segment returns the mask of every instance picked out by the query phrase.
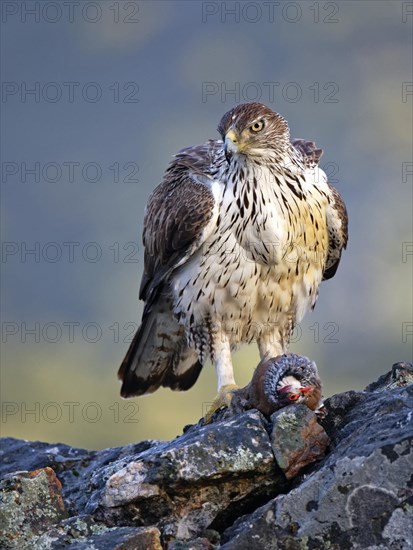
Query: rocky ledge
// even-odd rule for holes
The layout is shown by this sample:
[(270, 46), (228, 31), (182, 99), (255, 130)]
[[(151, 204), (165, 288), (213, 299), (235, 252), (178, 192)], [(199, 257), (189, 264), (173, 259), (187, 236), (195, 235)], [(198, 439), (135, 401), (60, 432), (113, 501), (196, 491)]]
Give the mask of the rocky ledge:
[(99, 451), (89, 451), (68, 446), (3, 438), (0, 453), (0, 548), (73, 549), (79, 550), (106, 549), (173, 550), (222, 548), (226, 550), (285, 549), (413, 549), (413, 365), (397, 362), (391, 371), (362, 391), (350, 391), (327, 399), (321, 413), (316, 414), (302, 405), (290, 405), (267, 418), (254, 409), (234, 415), (229, 410), (217, 413), (212, 424), (187, 427), (182, 435), (170, 442), (150, 441)]

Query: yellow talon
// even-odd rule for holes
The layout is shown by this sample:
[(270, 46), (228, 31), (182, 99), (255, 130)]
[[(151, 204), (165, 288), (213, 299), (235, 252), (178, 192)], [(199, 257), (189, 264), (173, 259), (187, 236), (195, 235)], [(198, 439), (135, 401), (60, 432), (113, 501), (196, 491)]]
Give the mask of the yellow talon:
[(240, 388), (235, 384), (230, 384), (221, 387), (217, 395), (213, 401), (206, 414), (204, 418), (204, 424), (209, 424), (211, 421), (214, 414), (219, 410), (225, 407), (229, 407), (233, 396), (233, 392)]

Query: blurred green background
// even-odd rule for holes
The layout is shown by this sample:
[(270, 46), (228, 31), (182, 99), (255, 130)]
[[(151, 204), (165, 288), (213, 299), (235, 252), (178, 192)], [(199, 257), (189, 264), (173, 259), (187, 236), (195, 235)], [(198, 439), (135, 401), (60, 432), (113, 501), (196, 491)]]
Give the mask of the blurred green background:
[[(326, 151), (321, 162), (347, 203), (350, 219), (350, 241), (336, 277), (322, 285), (318, 304), (295, 333), (290, 349), (316, 360), (325, 386), (325, 396), (349, 389), (360, 389), (401, 360), (412, 360), (412, 2), (385, 1), (301, 2), (24, 2), (2, 2), (2, 101), (1, 106), (2, 206), (2, 337), (1, 370), (2, 434), (99, 449), (144, 439), (172, 438), (203, 415), (216, 390), (215, 370), (208, 363), (194, 388), (181, 394), (162, 389), (148, 397), (125, 401), (120, 399), (116, 373), (143, 309), (137, 298), (143, 255), (140, 239), (144, 206), (151, 191), (158, 184), (173, 154), (183, 147), (217, 137), (216, 127), (223, 113), (237, 103), (259, 99), (287, 118), (293, 136), (315, 140)], [(259, 358), (254, 346), (242, 348), (234, 357), (237, 383), (246, 385)]]

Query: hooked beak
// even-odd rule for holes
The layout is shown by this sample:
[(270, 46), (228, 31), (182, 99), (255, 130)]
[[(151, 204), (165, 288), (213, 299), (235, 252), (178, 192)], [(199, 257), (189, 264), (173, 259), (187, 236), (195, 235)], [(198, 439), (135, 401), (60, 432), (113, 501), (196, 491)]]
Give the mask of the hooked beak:
[(225, 156), (228, 164), (230, 164), (233, 155), (239, 151), (239, 141), (237, 135), (233, 129), (231, 129), (225, 134), (224, 148)]

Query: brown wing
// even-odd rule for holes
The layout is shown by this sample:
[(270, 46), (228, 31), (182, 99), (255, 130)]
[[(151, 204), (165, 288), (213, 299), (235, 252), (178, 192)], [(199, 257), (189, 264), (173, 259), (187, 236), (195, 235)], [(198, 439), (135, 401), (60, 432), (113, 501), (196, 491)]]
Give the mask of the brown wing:
[(167, 287), (159, 300), (159, 295), (172, 272), (187, 261), (190, 256), (201, 246), (215, 226), (218, 215), (219, 205), (212, 191), (213, 186), (218, 197), (221, 185), (214, 178), (221, 162), (225, 160), (221, 142), (210, 141), (205, 145), (187, 149), (180, 152), (167, 171), (161, 185), (157, 187), (150, 197), (145, 214), (143, 240), (145, 249), (144, 268), (139, 296), (145, 301), (142, 322), (119, 369), (118, 376), (123, 381), (121, 393), (124, 398), (154, 392), (160, 385), (177, 390), (186, 390), (194, 384), (202, 368), (195, 350), (188, 347), (183, 327), (174, 319), (171, 295)]
[[(327, 280), (333, 277), (337, 270), (341, 257), (342, 250), (346, 248), (348, 237), (348, 217), (345, 204), (338, 191), (332, 186), (328, 184), (330, 190), (329, 201), (329, 207), (327, 211), (327, 222), (329, 237), (329, 248), (325, 268), (323, 274), (323, 280)], [(316, 147), (314, 142), (301, 139), (296, 139), (291, 142), (296, 150), (300, 152), (304, 160), (305, 165), (309, 168), (313, 168), (319, 164), (319, 161), (323, 153), (322, 149)]]
[(327, 223), (329, 235), (329, 246), (326, 264), (323, 274), (323, 280), (327, 280), (333, 277), (337, 270), (341, 257), (342, 250), (346, 248), (348, 240), (348, 218), (346, 206), (342, 198), (337, 190), (333, 186), (329, 185), (330, 189), (329, 206), (327, 210)]
[(187, 260), (202, 244), (208, 236), (208, 226), (218, 214), (218, 205), (210, 188), (220, 163), (224, 160), (221, 142), (211, 140), (203, 145), (182, 150), (168, 168), (163, 181), (154, 191), (150, 197), (146, 208), (143, 233), (144, 255), (144, 269), (140, 290), (140, 298), (148, 303), (152, 301), (165, 280), (175, 269), (184, 264)]

